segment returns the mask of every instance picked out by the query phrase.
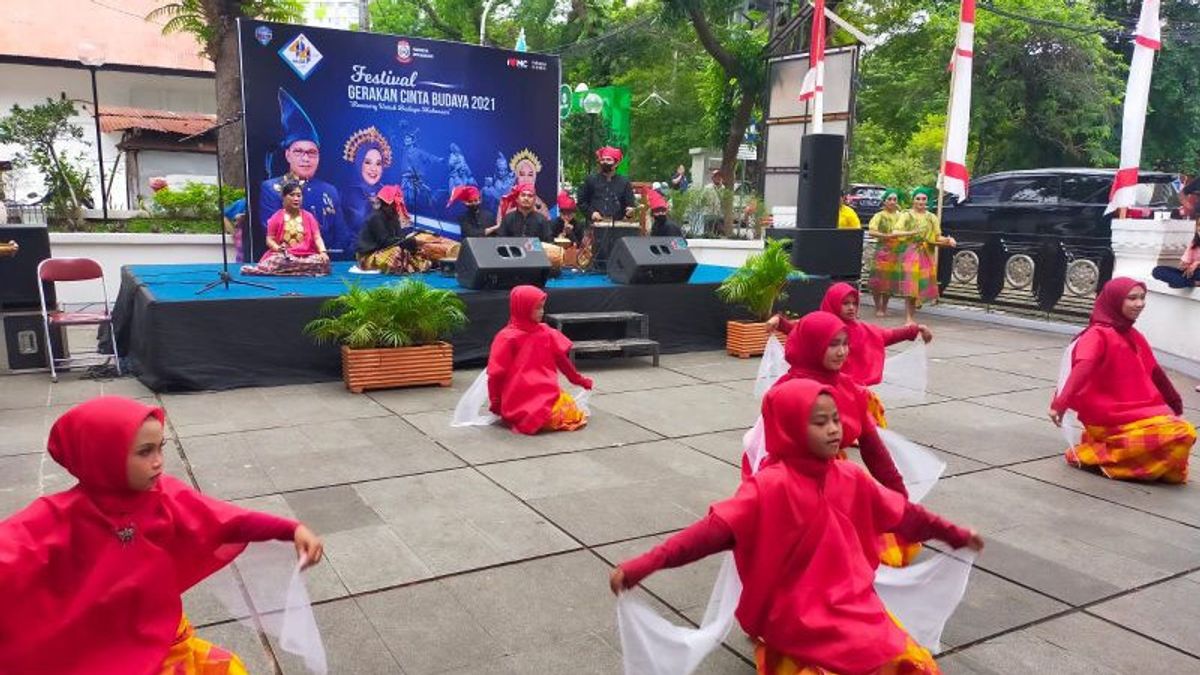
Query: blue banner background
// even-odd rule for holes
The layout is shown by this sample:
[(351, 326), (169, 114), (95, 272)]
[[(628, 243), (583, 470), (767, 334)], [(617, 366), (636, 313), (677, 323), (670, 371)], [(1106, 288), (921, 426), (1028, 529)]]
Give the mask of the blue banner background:
[[(319, 136), (319, 163), (314, 177), (305, 184), (305, 208), (318, 217), (324, 238), (335, 258), (350, 259), (360, 223), (354, 208), (383, 184), (403, 185), (408, 208), (421, 228), (457, 238), (462, 205), (445, 206), (452, 184), (476, 184), (484, 193), (484, 206), (494, 214), (499, 197), (517, 180), (510, 167), (513, 157), (527, 149), (542, 165), (534, 180), (539, 198), (547, 204), (555, 204), (559, 158), (558, 93), (560, 70), (559, 57), (427, 39), (240, 20), (248, 204), (252, 234), (248, 260), (255, 260), (264, 250), (265, 223), (279, 205), (278, 189), (289, 167), (282, 144), (288, 134), (281, 119), (280, 89), (286, 92), (304, 112)], [(355, 133), (374, 125), (391, 147), (391, 162), (376, 185), (366, 186), (358, 166), (343, 158), (347, 142)], [(412, 146), (406, 148), (405, 135), (412, 137)]]

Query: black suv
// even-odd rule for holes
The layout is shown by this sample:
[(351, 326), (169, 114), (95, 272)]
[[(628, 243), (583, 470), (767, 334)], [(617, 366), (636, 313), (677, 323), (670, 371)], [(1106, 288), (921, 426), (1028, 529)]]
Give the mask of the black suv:
[[(968, 199), (960, 204), (951, 196), (946, 199), (942, 223), (947, 234), (981, 232), (1099, 238), (1110, 242), (1112, 214), (1104, 215), (1115, 169), (1055, 168), (1049, 169), (1013, 171), (991, 174), (971, 181)], [(1137, 206), (1127, 210), (1127, 218), (1152, 218), (1155, 211), (1172, 211), (1179, 207), (1179, 195), (1175, 175), (1159, 172), (1140, 172)]]

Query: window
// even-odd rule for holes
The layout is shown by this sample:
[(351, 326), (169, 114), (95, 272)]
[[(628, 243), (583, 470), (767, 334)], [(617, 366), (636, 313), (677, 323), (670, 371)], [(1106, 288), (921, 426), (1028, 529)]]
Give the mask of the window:
[(1011, 178), (1007, 183), (1006, 190), (1008, 196), (1005, 201), (1018, 204), (1032, 205), (1043, 204), (1058, 204), (1058, 181), (1056, 177), (1046, 176)]
[(999, 180), (991, 180), (969, 185), (968, 199), (967, 204), (994, 204), (998, 202), (1001, 191), (1005, 181)]
[(1106, 176), (1071, 175), (1062, 177), (1062, 199), (1066, 202), (1089, 204), (1098, 204), (1107, 203), (1108, 193), (1111, 187), (1112, 179)]

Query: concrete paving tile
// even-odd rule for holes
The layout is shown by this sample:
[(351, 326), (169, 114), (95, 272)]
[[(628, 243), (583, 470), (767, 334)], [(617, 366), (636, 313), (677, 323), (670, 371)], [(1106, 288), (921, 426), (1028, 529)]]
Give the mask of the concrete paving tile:
[(979, 342), (966, 335), (959, 336), (953, 335), (935, 334), (935, 338), (928, 346), (928, 354), (931, 359), (948, 359), (960, 357), (967, 357), (999, 353), (1013, 349), (1010, 347)]
[(701, 384), (701, 380), (662, 366), (655, 368), (648, 361), (627, 359), (598, 361), (580, 359), (577, 365), (581, 372), (594, 380), (596, 394), (652, 389), (663, 389), (696, 384)]
[(121, 396), (152, 401), (155, 394), (132, 377), (126, 377), (102, 380), (84, 378), (81, 373), (68, 373), (61, 375), (58, 383), (51, 383), (48, 372), (31, 374), (0, 376), (0, 410), (71, 406), (99, 396)]
[(541, 433), (533, 436), (519, 435), (502, 426), (454, 428), (450, 426), (451, 416), (448, 412), (418, 413), (404, 416), (406, 420), (456, 455), (473, 464), (479, 464), (642, 442), (659, 439), (659, 435), (593, 406), (587, 427), (574, 432)]
[(576, 544), (551, 523), (475, 471), (468, 469), (364, 483), (354, 487), (364, 500), (424, 565), (437, 576), (575, 548)]
[(950, 360), (930, 358), (928, 365), (929, 390), (933, 393), (952, 398), (966, 398), (1045, 387), (1046, 381), (974, 366), (961, 359)]
[(923, 504), (956, 523), (979, 530), (989, 544), (976, 566), (1076, 606), (1192, 568), (1200, 556), (1200, 531), (1047, 484), (1003, 470), (990, 470), (942, 480)]
[[(944, 629), (942, 639), (943, 645), (948, 648), (985, 638), (1037, 620), (1067, 609), (1068, 605), (1004, 580), (977, 567), (971, 573), (966, 594)], [(991, 552), (986, 548), (982, 555), (987, 555)]]
[(971, 398), (967, 401), (991, 408), (1027, 415), (1042, 422), (1047, 426), (1051, 424), (1047, 417), (1049, 406), (1056, 390), (1054, 386)]
[(163, 395), (162, 399), (170, 420), (181, 437), (185, 437), (253, 430), (323, 421), (344, 420), (389, 415), (389, 411), (366, 395), (350, 395), (340, 381), (323, 383), (274, 387), (238, 389), (230, 391)]
[(936, 404), (896, 410), (888, 413), (889, 427), (915, 442), (981, 462), (996, 465), (1060, 455), (1065, 449), (1060, 432), (1049, 421), (1043, 424), (1026, 416), (965, 402), (952, 401)]
[(732, 495), (741, 479), (737, 468), (673, 441), (663, 441), (618, 448), (492, 465), (480, 469), (544, 514), (557, 525), (586, 543), (594, 544), (661, 532), (686, 526), (707, 512), (709, 504)]
[(951, 399), (927, 390), (921, 399), (920, 392), (887, 383), (881, 383), (870, 388), (883, 402), (885, 409), (885, 413), (894, 410), (943, 402)]
[(378, 525), (382, 525), (382, 520), (362, 499), (358, 492), (350, 485), (337, 486), (300, 491), (282, 495), (296, 518), (315, 531), (328, 534)]
[(197, 628), (197, 636), (236, 654), (242, 661), (249, 673), (275, 673), (275, 660), (265, 647), (259, 635), (251, 626), (236, 622)]
[(434, 576), (433, 572), (419, 557), (394, 531), (385, 525), (376, 525), (323, 533), (327, 558), (351, 593), (362, 593), (413, 582)]
[(740, 393), (716, 384), (672, 388), (669, 392), (651, 391), (596, 395), (592, 400), (593, 407), (616, 415), (668, 437), (674, 437), (735, 429), (748, 429), (754, 422), (760, 409), (758, 402), (751, 393)]
[(1200, 658), (1200, 633), (1195, 629), (1200, 623), (1200, 572), (1189, 575), (1159, 584), (1090, 608), (1089, 612), (1119, 624), (1128, 629), (1176, 647)]
[(1060, 457), (1007, 467), (1011, 471), (1045, 481), (1139, 510), (1200, 527), (1200, 493), (1190, 486), (1112, 480), (1070, 466)]
[(1073, 339), (1073, 335), (981, 324), (974, 322), (960, 322), (940, 330), (935, 327), (935, 333), (944, 333), (980, 343), (1001, 346), (1016, 350), (1026, 350), (1059, 348), (1060, 352)]
[(0, 410), (0, 457), (34, 453), (39, 453), (45, 450), (49, 431), (54, 422), (71, 407), (67, 405), (42, 407)]
[(711, 456), (726, 462), (740, 469), (742, 457), (744, 453), (743, 437), (747, 430), (734, 430), (696, 435), (677, 438), (676, 441)]
[[(404, 672), (389, 651), (385, 643), (375, 631), (367, 617), (354, 599), (344, 599), (314, 606), (313, 611), (327, 656), (328, 672), (340, 675), (372, 675), (399, 674)], [(284, 675), (309, 675), (310, 671), (299, 657), (286, 651), (275, 639), (271, 641)], [(412, 617), (411, 620), (422, 620), (422, 617)]]
[(182, 596), (184, 611), (194, 626), (199, 627), (249, 616), (253, 613), (249, 606), (245, 601), (241, 585), (237, 577), (233, 566), (226, 566), (191, 588)]
[(961, 362), (978, 367), (1042, 380), (1053, 383), (1057, 381), (1063, 349), (1055, 347), (1047, 349), (1029, 349), (1000, 353), (961, 357), (946, 360), (953, 363)]
[(662, 357), (660, 365), (693, 378), (707, 382), (720, 382), (751, 379), (756, 378), (761, 358), (757, 357), (742, 359), (728, 355), (724, 350), (666, 355)]
[(1187, 656), (1093, 617), (1076, 613), (990, 640), (939, 660), (939, 664), (945, 675), (1010, 675), (1014, 673), (1052, 673), (1056, 675), (1127, 675), (1131, 673), (1162, 675), (1200, 672), (1200, 661)]
[(365, 395), (394, 413), (400, 415), (412, 413), (444, 410), (452, 411), (463, 394), (473, 383), (481, 371), (480, 369), (454, 370), (452, 387), (415, 387), (373, 391), (367, 392)]
[(339, 419), (288, 427), (188, 438), (182, 440), (196, 476), (204, 489), (224, 498), (230, 498), (406, 475), (461, 466), (459, 461), (399, 417), (388, 416), (350, 420)]
[[(1181, 395), (1184, 402), (1185, 407), (1196, 412), (1200, 412), (1200, 392), (1196, 391), (1195, 387), (1200, 384), (1200, 380), (1174, 371), (1167, 371), (1168, 376)], [(1184, 416), (1193, 421), (1200, 419), (1200, 415), (1192, 414), (1187, 414)]]
[(5, 518), (24, 508), (31, 502), (40, 496), (69, 489), (77, 481), (44, 452), (9, 456), (0, 456), (0, 520)]

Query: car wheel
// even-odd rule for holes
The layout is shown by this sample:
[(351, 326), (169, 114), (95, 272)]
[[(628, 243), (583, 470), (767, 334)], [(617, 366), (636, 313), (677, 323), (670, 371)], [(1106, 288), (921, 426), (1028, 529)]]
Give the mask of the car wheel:
[(967, 250), (962, 250), (955, 253), (953, 257), (952, 270), (952, 277), (955, 282), (967, 284), (974, 283), (978, 275), (980, 265), (980, 261), (979, 257), (975, 251)]
[(1095, 292), (1098, 286), (1100, 275), (1099, 267), (1092, 261), (1088, 259), (1076, 259), (1069, 264), (1066, 275), (1066, 289), (1075, 296), (1089, 296)]
[(1010, 257), (1005, 263), (1005, 279), (1012, 288), (1019, 290), (1031, 287), (1033, 283), (1035, 268), (1035, 262), (1031, 256), (1024, 254), (1017, 254)]

